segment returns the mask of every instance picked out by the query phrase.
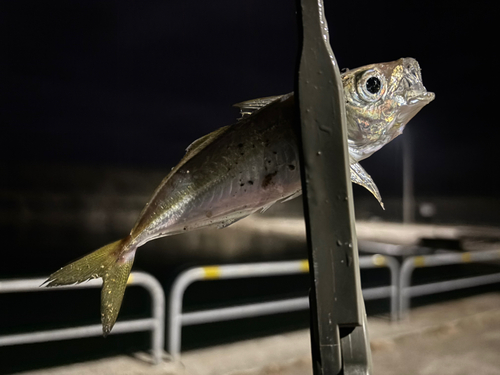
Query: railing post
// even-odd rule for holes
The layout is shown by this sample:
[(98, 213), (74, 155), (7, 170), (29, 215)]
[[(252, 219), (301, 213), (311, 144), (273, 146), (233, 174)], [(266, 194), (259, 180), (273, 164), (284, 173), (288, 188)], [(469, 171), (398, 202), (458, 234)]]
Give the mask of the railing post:
[(164, 351), (165, 337), (165, 312), (166, 308), (165, 303), (165, 297), (163, 289), (158, 280), (149, 274), (140, 272), (136, 272), (131, 274), (129, 281), (142, 286), (150, 292), (151, 297), (152, 317), (154, 321), (154, 327), (152, 331), (151, 338), (152, 355), (155, 364), (161, 364)]
[(399, 290), (399, 320), (403, 319), (406, 315), (409, 307), (409, 302), (408, 289), (410, 285), (413, 271), (415, 268), (415, 261), (416, 257), (410, 257), (405, 259), (400, 269)]
[(182, 319), (182, 305), (185, 289), (193, 282), (197, 280), (203, 279), (203, 269), (198, 267), (189, 270), (184, 273), (175, 281), (170, 294), (169, 303), (168, 329), (169, 335), (167, 350), (175, 362), (179, 359), (181, 347)]

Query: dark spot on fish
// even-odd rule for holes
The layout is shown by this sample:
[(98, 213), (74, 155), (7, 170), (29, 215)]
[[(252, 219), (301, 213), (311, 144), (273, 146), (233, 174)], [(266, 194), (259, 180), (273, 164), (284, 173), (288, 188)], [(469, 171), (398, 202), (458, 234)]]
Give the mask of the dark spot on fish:
[(244, 152), (242, 152), (239, 154), (243, 156), (244, 154)]
[(278, 153), (275, 151), (273, 151), (273, 154), (276, 155)]
[(271, 160), (266, 161), (270, 164), (271, 162)]
[(293, 164), (289, 164), (291, 165), (288, 165), (288, 167), (291, 171), (295, 170), (295, 166)]
[(277, 171), (276, 171), (273, 173), (269, 174), (265, 176), (262, 182), (262, 186), (264, 189), (268, 187), (272, 182), (273, 177), (277, 175)]
[(253, 181), (251, 180), (250, 180), (247, 182), (251, 185), (253, 185)]
[(242, 148), (244, 144), (243, 143), (239, 143), (238, 146), (240, 148)]
[(240, 183), (240, 187), (244, 186), (244, 183)]
[(255, 148), (255, 144), (252, 144), (252, 148)]
[(186, 231), (187, 229), (187, 227), (184, 227), (183, 230)]
[(211, 210), (210, 210), (206, 212), (206, 217), (209, 218), (213, 216), (213, 214)]

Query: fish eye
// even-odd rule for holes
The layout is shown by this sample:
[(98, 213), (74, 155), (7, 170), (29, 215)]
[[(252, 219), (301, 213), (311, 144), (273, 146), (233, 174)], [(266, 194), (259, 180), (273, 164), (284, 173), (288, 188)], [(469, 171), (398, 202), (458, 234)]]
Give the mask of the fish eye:
[(360, 97), (364, 100), (370, 102), (375, 102), (381, 98), (385, 91), (385, 82), (384, 78), (378, 71), (374, 70), (369, 70), (362, 75), (358, 80), (357, 85), (357, 90)]
[(366, 82), (366, 90), (372, 94), (376, 94), (380, 91), (381, 85), (380, 79), (377, 77), (370, 77)]

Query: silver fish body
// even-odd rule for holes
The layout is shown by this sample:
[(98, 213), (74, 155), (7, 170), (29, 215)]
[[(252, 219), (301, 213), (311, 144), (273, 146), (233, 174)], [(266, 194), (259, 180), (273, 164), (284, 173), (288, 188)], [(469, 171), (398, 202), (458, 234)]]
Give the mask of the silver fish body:
[[(297, 136), (297, 119), (293, 93), (285, 95), (252, 100), (237, 104), (243, 116), (237, 123), (220, 129), (197, 140), (188, 147), (186, 155), (161, 183), (141, 213), (134, 227), (126, 238), (107, 245), (55, 272), (47, 280), (48, 286), (67, 285), (98, 277), (103, 278), (103, 289), (101, 295), (101, 317), (104, 335), (109, 333), (116, 320), (137, 248), (151, 240), (209, 226), (225, 227), (255, 212), (267, 209), (271, 204), (301, 195), (301, 186)], [(372, 154), (400, 134), (409, 120), (424, 106), (434, 98), (434, 93), (428, 93), (422, 83), (418, 64), (414, 59), (404, 58), (391, 63), (375, 64), (349, 71), (343, 74), (343, 78), (348, 126), (348, 140), (352, 181), (366, 187), (381, 202), (380, 194), (374, 182), (358, 162)]]
[[(281, 96), (257, 99), (239, 104), (245, 116), (237, 123), (220, 130), (198, 145), (189, 149), (186, 157), (161, 184), (144, 210), (132, 232), (131, 248), (136, 247), (152, 239), (212, 225), (224, 227), (242, 218), (267, 207), (280, 200), (299, 195), (301, 190), (297, 141), (295, 131), (294, 93)], [(427, 92), (422, 83), (420, 68), (416, 60), (408, 57), (393, 62), (374, 64), (346, 72), (342, 76), (346, 100), (346, 114), (348, 125), (348, 143), (352, 167), (353, 181), (366, 187), (381, 201), (378, 190), (368, 174), (356, 163), (368, 157), (400, 134), (409, 120), (424, 106), (434, 98), (434, 94)]]
[(175, 234), (207, 226), (224, 227), (281, 199), (285, 199), (297, 193), (301, 188), (297, 143), (293, 123), (296, 119), (293, 93), (280, 97), (262, 110), (242, 119), (238, 123), (221, 129), (207, 139), (201, 139), (200, 144), (196, 144), (189, 148), (186, 156), (157, 189), (152, 198), (141, 214), (131, 234), (130, 246), (136, 247), (154, 238)]

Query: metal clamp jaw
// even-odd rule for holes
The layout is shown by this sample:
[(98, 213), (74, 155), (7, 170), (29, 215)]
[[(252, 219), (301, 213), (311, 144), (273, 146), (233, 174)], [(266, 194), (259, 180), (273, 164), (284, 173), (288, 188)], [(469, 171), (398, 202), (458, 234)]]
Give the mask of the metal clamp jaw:
[(371, 370), (371, 356), (366, 328), (366, 315), (361, 291), (351, 183), (350, 178), (343, 86), (336, 60), (329, 43), (329, 36), (322, 0), (300, 0), (302, 26), (302, 47), (296, 87), (301, 127), (302, 173), (304, 205), (312, 282), (310, 301), (311, 313), (311, 333), (314, 373), (327, 375), (344, 374), (369, 374)]

